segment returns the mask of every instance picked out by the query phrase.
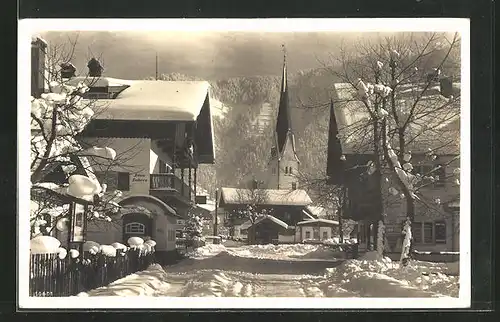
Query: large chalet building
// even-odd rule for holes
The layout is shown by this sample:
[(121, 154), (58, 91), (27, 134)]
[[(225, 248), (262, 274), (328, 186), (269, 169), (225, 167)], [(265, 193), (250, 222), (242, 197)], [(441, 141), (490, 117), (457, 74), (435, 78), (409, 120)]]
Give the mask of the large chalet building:
[[(214, 164), (214, 141), (208, 81), (183, 81), (124, 80), (103, 76), (99, 62), (92, 60), (89, 64), (88, 75), (83, 77), (76, 76), (72, 73), (62, 75), (65, 84), (74, 85), (84, 82), (90, 89), (83, 98), (91, 103), (95, 113), (93, 119), (77, 137), (83, 147), (111, 147), (116, 153), (115, 161), (108, 162), (89, 156), (89, 161), (92, 171), (101, 183), (106, 183), (108, 191), (120, 190), (121, 194), (114, 200), (125, 209), (130, 206), (131, 211), (121, 211), (108, 222), (88, 223), (86, 238), (101, 244), (124, 243), (132, 236), (149, 237), (157, 242), (156, 249), (160, 258), (163, 252), (167, 257), (176, 247), (176, 231), (181, 228), (189, 210), (196, 206), (195, 202), (198, 164)], [(43, 56), (45, 51), (40, 51), (40, 41), (33, 43), (33, 56)], [(34, 74), (43, 74), (44, 64), (33, 64)], [(34, 78), (34, 96), (40, 94), (38, 78)], [(148, 210), (142, 212), (136, 209)]]
[[(417, 121), (411, 123), (408, 130), (411, 138), (407, 145), (407, 151), (411, 151), (412, 175), (432, 175), (436, 180), (425, 185), (418, 191), (419, 199), (415, 201), (416, 212), (412, 230), (415, 250), (425, 252), (459, 252), (459, 211), (460, 189), (457, 182), (460, 164), (460, 102), (447, 103), (451, 93), (443, 94), (446, 90), (457, 95), (457, 87), (442, 79), (428, 87), (419, 104), (421, 113), (416, 116)], [(367, 172), (367, 165), (374, 159), (373, 148), (370, 144), (372, 135), (372, 127), (366, 125), (369, 118), (364, 104), (356, 99), (356, 91), (351, 84), (337, 83), (334, 87), (335, 108), (332, 100), (329, 140), (328, 167), (327, 171), (333, 184), (345, 186), (347, 198), (344, 217), (357, 221), (357, 231), (360, 250), (375, 249), (377, 241), (377, 227), (382, 207), (385, 213), (385, 251), (389, 253), (401, 252), (403, 223), (406, 219), (406, 205), (404, 197), (395, 189), (398, 186), (388, 179), (382, 181), (381, 187), (375, 177)], [(398, 93), (398, 99), (403, 111), (410, 108), (413, 101), (410, 95), (415, 94), (414, 90), (402, 88)], [(427, 112), (436, 106), (444, 106), (432, 113)], [(394, 142), (393, 147), (399, 146)], [(387, 178), (391, 176), (382, 174)]]

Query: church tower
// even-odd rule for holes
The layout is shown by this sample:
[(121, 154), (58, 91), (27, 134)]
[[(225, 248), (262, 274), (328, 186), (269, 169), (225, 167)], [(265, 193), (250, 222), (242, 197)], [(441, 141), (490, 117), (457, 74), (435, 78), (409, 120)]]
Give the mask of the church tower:
[(285, 51), (282, 75), (280, 99), (279, 104), (276, 127), (274, 135), (274, 144), (271, 150), (271, 156), (268, 168), (268, 189), (274, 189), (291, 190), (298, 189), (298, 173), (300, 161), (297, 156), (295, 146), (295, 138), (292, 127), (291, 117), (291, 113), (289, 105), (286, 58), (286, 53)]

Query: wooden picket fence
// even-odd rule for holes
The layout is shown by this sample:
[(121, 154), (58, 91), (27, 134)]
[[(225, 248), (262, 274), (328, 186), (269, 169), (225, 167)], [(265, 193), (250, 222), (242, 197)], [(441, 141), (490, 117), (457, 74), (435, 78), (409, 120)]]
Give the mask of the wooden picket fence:
[(65, 259), (60, 259), (57, 254), (31, 254), (30, 267), (30, 279), (29, 290), (30, 296), (39, 297), (57, 297), (72, 296), (76, 294), (107, 285), (118, 279), (145, 269), (155, 262), (155, 253), (144, 254), (136, 250), (130, 250), (122, 254), (117, 253), (116, 257), (108, 257), (102, 254), (93, 255), (87, 252), (84, 253), (83, 258), (73, 259), (68, 255)]

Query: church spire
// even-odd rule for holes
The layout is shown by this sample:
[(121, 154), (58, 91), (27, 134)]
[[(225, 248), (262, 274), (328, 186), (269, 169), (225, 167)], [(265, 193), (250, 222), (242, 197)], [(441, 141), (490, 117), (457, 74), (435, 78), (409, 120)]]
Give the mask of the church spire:
[(326, 173), (329, 178), (330, 184), (341, 184), (343, 180), (344, 168), (344, 159), (342, 151), (342, 148), (339, 136), (339, 131), (334, 109), (333, 99), (330, 103), (330, 117), (328, 139), (327, 167)]
[(291, 117), (289, 107), (288, 87), (287, 78), (286, 53), (286, 49), (284, 45), (282, 45), (284, 57), (281, 86), (279, 106), (277, 120), (276, 128), (277, 144), (277, 152), (281, 154), (283, 152), (286, 142), (287, 137), (289, 132), (292, 132)]

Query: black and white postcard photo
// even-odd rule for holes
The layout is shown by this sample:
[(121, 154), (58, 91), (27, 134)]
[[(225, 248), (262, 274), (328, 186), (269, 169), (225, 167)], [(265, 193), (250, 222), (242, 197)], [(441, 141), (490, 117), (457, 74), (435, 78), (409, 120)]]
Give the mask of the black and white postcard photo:
[(470, 306), (470, 119), (469, 21), (465, 19), (344, 19), (154, 19), (130, 21), (119, 19), (70, 20), (30, 19), (19, 21), (18, 160), (19, 195), (18, 232), (18, 288), (20, 308), (166, 308), (464, 308)]

